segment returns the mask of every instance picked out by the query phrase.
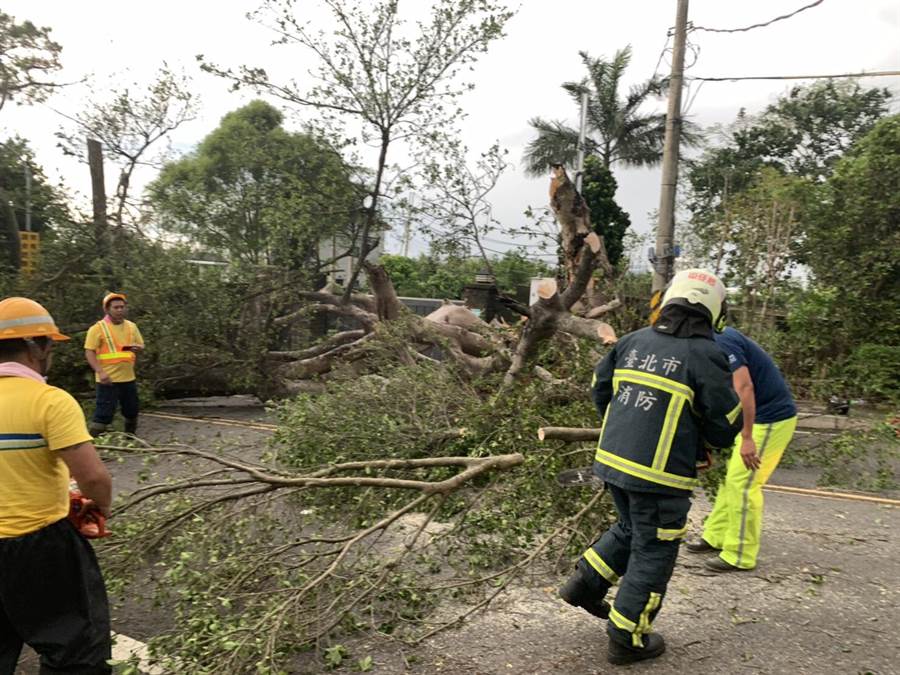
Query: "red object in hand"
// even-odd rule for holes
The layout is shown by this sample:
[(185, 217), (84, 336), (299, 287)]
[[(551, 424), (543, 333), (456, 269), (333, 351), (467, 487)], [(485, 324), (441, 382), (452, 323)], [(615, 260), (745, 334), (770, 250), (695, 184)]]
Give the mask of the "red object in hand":
[(68, 517), (79, 532), (86, 538), (91, 539), (102, 538), (112, 534), (105, 528), (106, 517), (102, 514), (93, 501), (85, 497), (78, 490), (71, 490), (70, 495), (70, 511)]

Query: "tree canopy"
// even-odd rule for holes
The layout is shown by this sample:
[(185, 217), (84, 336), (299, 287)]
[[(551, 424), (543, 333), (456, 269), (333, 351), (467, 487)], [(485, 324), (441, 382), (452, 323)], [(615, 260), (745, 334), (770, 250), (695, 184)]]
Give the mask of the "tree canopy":
[(611, 265), (617, 265), (624, 252), (624, 236), (630, 224), (630, 217), (615, 201), (617, 183), (611, 172), (598, 157), (592, 156), (585, 159), (582, 193), (590, 211), (591, 222), (595, 232), (604, 238), (608, 258)]
[(310, 133), (284, 130), (282, 113), (270, 104), (257, 100), (225, 116), (217, 129), (210, 133), (190, 155), (165, 166), (148, 191), (163, 228), (186, 235), (199, 244), (234, 260), (254, 264), (279, 264), (294, 269), (310, 264), (317, 266), (319, 262), (319, 241), (343, 233), (349, 242), (362, 204), (362, 188), (353, 180), (354, 171), (326, 141)]
[(900, 141), (900, 114), (880, 120), (835, 166), (834, 172), (826, 186), (811, 226), (806, 229), (801, 260), (808, 266), (820, 286), (834, 290), (832, 319), (838, 318), (848, 343), (871, 342), (900, 346), (900, 313), (896, 300), (900, 292)]
[(0, 11), (0, 110), (9, 101), (20, 103), (31, 103), (45, 100), (53, 88), (61, 85), (50, 80), (50, 76), (61, 68), (59, 57), (62, 50), (61, 46), (50, 38), (51, 29), (47, 27), (39, 27), (27, 20), (17, 23), (15, 18)]

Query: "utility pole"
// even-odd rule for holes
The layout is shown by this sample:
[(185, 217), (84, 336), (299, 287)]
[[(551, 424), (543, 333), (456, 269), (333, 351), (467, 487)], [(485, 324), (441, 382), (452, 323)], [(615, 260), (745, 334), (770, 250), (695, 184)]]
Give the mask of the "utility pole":
[(31, 227), (32, 214), (31, 211), (31, 201), (32, 175), (30, 166), (26, 160), (24, 167), (25, 202), (25, 220), (24, 224), (26, 232), (31, 232)]
[(409, 249), (411, 237), (411, 226), (410, 217), (407, 217), (404, 224), (404, 229), (402, 241), (402, 257), (409, 257)]
[(688, 0), (678, 0), (675, 29), (672, 67), (670, 81), (663, 156), (661, 190), (654, 261), (654, 271), (652, 287), (653, 292), (663, 289), (674, 274), (674, 238), (676, 191), (678, 174), (679, 148), (682, 125), (681, 112), (681, 104), (687, 28)]
[(575, 187), (577, 192), (582, 192), (584, 164), (586, 151), (586, 137), (587, 117), (589, 94), (586, 88), (582, 93), (580, 123), (579, 137), (577, 149), (577, 155), (575, 181)]

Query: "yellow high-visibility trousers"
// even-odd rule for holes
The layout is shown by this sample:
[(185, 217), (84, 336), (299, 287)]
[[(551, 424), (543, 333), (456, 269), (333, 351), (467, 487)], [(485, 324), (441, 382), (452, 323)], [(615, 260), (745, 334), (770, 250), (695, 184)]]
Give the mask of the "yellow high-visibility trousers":
[(741, 437), (736, 437), (724, 481), (720, 486), (713, 509), (705, 524), (703, 538), (710, 545), (721, 550), (720, 558), (732, 565), (744, 569), (752, 569), (756, 566), (762, 528), (763, 497), (762, 486), (766, 483), (777, 466), (795, 431), (797, 420), (796, 416), (784, 420), (766, 424), (754, 424), (752, 433), (761, 462), (759, 469), (751, 471), (745, 467), (740, 455)]

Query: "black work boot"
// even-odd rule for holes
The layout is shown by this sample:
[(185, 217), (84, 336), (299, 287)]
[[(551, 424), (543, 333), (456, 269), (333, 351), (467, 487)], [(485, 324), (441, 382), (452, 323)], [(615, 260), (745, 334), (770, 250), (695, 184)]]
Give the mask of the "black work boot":
[(717, 552), (721, 550), (711, 545), (704, 539), (701, 538), (695, 541), (685, 543), (684, 547), (688, 552), (695, 553), (706, 553)]
[(563, 586), (558, 591), (559, 595), (564, 601), (573, 606), (582, 608), (591, 614), (602, 619), (607, 619), (610, 611), (610, 606), (608, 602), (592, 597), (591, 589), (584, 577), (580, 568), (576, 567), (575, 571)]
[(91, 435), (96, 438), (106, 432), (108, 425), (95, 422), (89, 422), (88, 430)]
[(136, 435), (138, 423), (137, 417), (134, 418), (126, 418), (124, 421), (124, 432), (129, 434)]
[(610, 664), (619, 665), (624, 665), (657, 657), (664, 653), (665, 649), (665, 642), (662, 636), (657, 633), (650, 633), (643, 636), (644, 647), (640, 648), (626, 646), (609, 637), (608, 654), (607, 659)]

